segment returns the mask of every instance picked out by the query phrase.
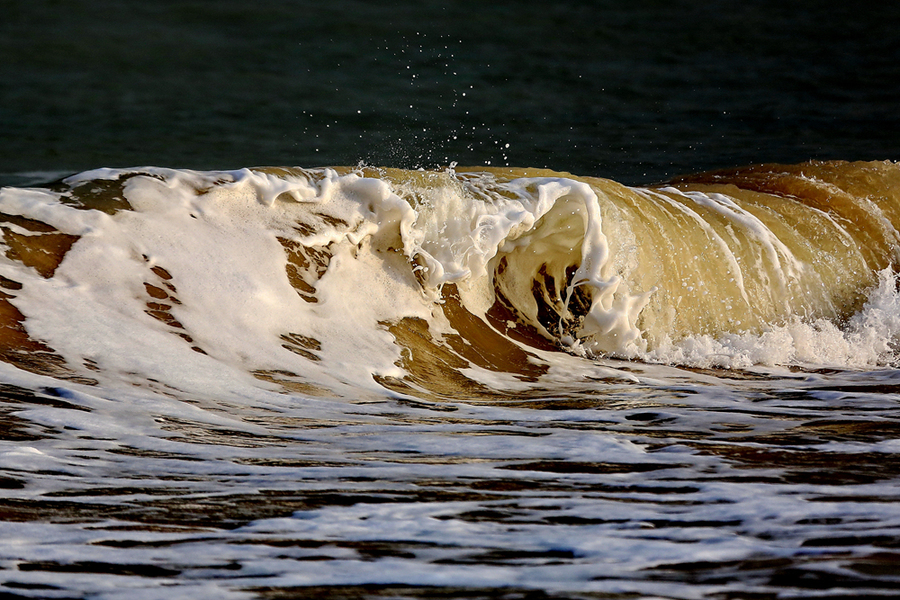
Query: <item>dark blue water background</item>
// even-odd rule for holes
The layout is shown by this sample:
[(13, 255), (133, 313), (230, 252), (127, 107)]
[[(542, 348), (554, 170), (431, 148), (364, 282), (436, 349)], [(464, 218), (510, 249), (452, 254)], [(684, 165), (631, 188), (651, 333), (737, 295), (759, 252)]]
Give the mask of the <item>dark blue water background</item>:
[(843, 3), (718, 1), (483, 2), (239, 1), (3, 0), (0, 9), (0, 184), (22, 181), (9, 174), (38, 171), (75, 171), (104, 166), (154, 165), (198, 169), (225, 169), (259, 165), (316, 165), (368, 163), (402, 167), (430, 167), (450, 163), (546, 167), (634, 183), (656, 182), (681, 173), (760, 162), (797, 162), (809, 159), (897, 159), (900, 155), (898, 100), (900, 96), (900, 5), (893, 3)]

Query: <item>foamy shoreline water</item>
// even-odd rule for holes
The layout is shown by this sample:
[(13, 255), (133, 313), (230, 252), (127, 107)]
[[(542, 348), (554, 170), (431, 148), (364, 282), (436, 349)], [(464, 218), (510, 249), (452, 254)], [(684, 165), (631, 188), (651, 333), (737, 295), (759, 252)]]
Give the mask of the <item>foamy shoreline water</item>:
[[(784, 223), (796, 206), (771, 191), (733, 192), (734, 206), (715, 188), (692, 192), (623, 187), (611, 182), (548, 172), (273, 169), (214, 172), (150, 169), (92, 171), (46, 188), (0, 190), (5, 245), (0, 271), (4, 312), (0, 457), (0, 590), (20, 598), (323, 597), (587, 597), (591, 595), (685, 598), (763, 595), (885, 596), (900, 582), (893, 570), (900, 538), (897, 377), (892, 365), (897, 310), (896, 276), (879, 261), (890, 261), (892, 231), (883, 222), (811, 240), (812, 253)], [(732, 291), (681, 319), (666, 319), (664, 285), (647, 286), (639, 261), (667, 245), (679, 252), (711, 247), (692, 275)], [(822, 178), (763, 169), (765, 185), (809, 185), (820, 223), (842, 226), (860, 172), (894, 174), (896, 164), (810, 164), (847, 176), (832, 214), (817, 194)], [(758, 283), (762, 272), (773, 285), (804, 292), (787, 303), (797, 313), (751, 332), (729, 327), (708, 306), (744, 302), (748, 316), (783, 310)], [(643, 201), (682, 216), (702, 234), (700, 245), (678, 230), (655, 247), (638, 244), (640, 227), (626, 218)], [(626, 342), (610, 357), (594, 342), (606, 319)], [(860, 234), (873, 243), (860, 252), (842, 243)], [(654, 217), (641, 226), (657, 233), (665, 223)], [(768, 259), (748, 264), (748, 247)], [(679, 333), (684, 323), (700, 323), (699, 332)], [(783, 279), (772, 279), (775, 263), (786, 266)], [(761, 171), (748, 170), (736, 180), (753, 181)]]

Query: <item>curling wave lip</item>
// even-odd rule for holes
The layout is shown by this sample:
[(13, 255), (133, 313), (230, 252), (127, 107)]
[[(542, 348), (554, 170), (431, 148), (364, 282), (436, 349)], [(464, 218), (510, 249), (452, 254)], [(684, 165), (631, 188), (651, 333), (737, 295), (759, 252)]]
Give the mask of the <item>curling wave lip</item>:
[[(31, 370), (89, 378), (105, 373), (139, 373), (181, 388), (252, 380), (325, 394), (345, 389), (382, 389), (410, 379), (428, 387), (500, 373), (528, 381), (548, 373), (555, 352), (694, 364), (732, 358), (731, 364), (828, 360), (882, 364), (892, 360), (890, 323), (871, 316), (895, 300), (892, 265), (898, 262), (900, 169), (895, 163), (812, 162), (800, 165), (766, 165), (685, 177), (661, 186), (631, 188), (609, 180), (531, 169), (450, 168), (439, 172), (368, 168), (255, 168), (220, 173), (156, 168), (87, 171), (46, 188), (4, 188), (0, 194), (3, 242), (0, 354), (6, 361)], [(786, 351), (771, 352), (775, 338)]]

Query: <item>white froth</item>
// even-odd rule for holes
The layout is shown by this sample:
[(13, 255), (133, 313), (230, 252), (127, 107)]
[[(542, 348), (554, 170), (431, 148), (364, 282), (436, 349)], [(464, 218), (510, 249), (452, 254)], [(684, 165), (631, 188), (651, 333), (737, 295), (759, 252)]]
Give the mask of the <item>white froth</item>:
[[(636, 322), (653, 291), (632, 293), (617, 266), (633, 264), (634, 258), (612, 256), (607, 233), (627, 230), (621, 223), (603, 223), (601, 207), (612, 202), (596, 187), (564, 177), (530, 177), (499, 183), (490, 176), (461, 178), (449, 171), (411, 193), (407, 184), (326, 169), (278, 174), (249, 170), (203, 173), (162, 169), (129, 172), (122, 194), (133, 209), (110, 214), (63, 205), (57, 192), (5, 189), (0, 196), (4, 212), (40, 220), (79, 238), (51, 279), (7, 258), (0, 261), (0, 273), (24, 284), (11, 301), (25, 314), (29, 335), (45, 342), (77, 369), (89, 361), (107, 375), (151, 377), (180, 389), (224, 389), (263, 384), (249, 375), (254, 369), (290, 373), (335, 392), (377, 388), (372, 375), (403, 376), (396, 365), (401, 354), (386, 326), (409, 316), (427, 321), (438, 332), (449, 326), (439, 313), (441, 287), (457, 284), (469, 311), (482, 316), (494, 300), (494, 275), (502, 258), (523, 276), (509, 285), (522, 297), (530, 296), (531, 279), (544, 263), (562, 273), (572, 264), (578, 267), (562, 292), (567, 306), (576, 288), (589, 289), (590, 307), (574, 335), (559, 340), (577, 354), (612, 354), (656, 362), (733, 367), (781, 364), (831, 365), (861, 367), (890, 363), (900, 327), (900, 306), (892, 274), (884, 271), (864, 310), (842, 327), (825, 320), (804, 321), (797, 317), (761, 332), (665, 338), (648, 351)], [(725, 217), (757, 239), (786, 281), (805, 268), (761, 221), (722, 195), (690, 194), (666, 189)], [(279, 237), (311, 247), (328, 248), (331, 263), (315, 284), (316, 303), (304, 301), (286, 276), (287, 258)], [(315, 361), (297, 355), (283, 344), (286, 333), (316, 341)], [(103, 169), (71, 177), (69, 185), (120, 178), (127, 172)], [(163, 302), (180, 328), (149, 316), (148, 302)], [(149, 298), (147, 284), (166, 291), (172, 298)], [(525, 314), (537, 323), (537, 308), (524, 305)], [(163, 268), (172, 278), (163, 282), (153, 268)], [(702, 221), (696, 214), (674, 202), (680, 212)], [(733, 257), (729, 272), (742, 273)], [(747, 301), (742, 280), (736, 285)], [(638, 240), (617, 248), (633, 249)], [(484, 373), (472, 378), (494, 381)]]
[(864, 308), (841, 327), (825, 318), (807, 322), (795, 317), (785, 324), (771, 326), (761, 333), (737, 333), (714, 337), (707, 335), (694, 335), (675, 341), (669, 339), (652, 351), (634, 354), (635, 358), (652, 361), (703, 367), (744, 368), (755, 366), (797, 365), (809, 367), (821, 367), (866, 369), (895, 363), (897, 342), (900, 338), (900, 295), (897, 288), (897, 276), (889, 268), (878, 273), (878, 284), (869, 293), (869, 298)]

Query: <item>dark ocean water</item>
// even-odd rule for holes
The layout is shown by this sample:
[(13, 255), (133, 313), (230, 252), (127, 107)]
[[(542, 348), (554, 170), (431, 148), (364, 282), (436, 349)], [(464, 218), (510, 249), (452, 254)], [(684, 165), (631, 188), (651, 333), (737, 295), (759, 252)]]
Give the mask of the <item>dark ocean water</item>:
[(128, 2), (104, 0), (32, 1), (6, 0), (0, 6), (0, 169), (4, 182), (14, 173), (148, 165), (201, 169), (272, 165), (372, 164), (409, 167), (456, 163), (545, 167), (640, 184), (688, 172), (760, 162), (798, 162), (809, 159), (892, 159), (898, 156), (900, 77), (899, 7), (892, 3), (689, 2), (416, 2), (188, 1)]

